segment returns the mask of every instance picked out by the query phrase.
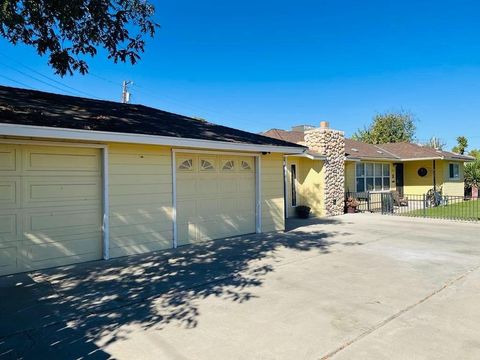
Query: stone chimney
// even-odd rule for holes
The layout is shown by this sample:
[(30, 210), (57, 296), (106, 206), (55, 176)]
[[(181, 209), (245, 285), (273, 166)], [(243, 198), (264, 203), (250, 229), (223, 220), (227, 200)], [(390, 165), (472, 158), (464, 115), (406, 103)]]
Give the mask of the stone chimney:
[(330, 129), (328, 121), (322, 121), (319, 128), (312, 129), (305, 132), (305, 145), (312, 151), (324, 155), (326, 158), (324, 165), (324, 201), (325, 215), (330, 216), (340, 215), (344, 213), (344, 198), (345, 140), (344, 132), (338, 130)]

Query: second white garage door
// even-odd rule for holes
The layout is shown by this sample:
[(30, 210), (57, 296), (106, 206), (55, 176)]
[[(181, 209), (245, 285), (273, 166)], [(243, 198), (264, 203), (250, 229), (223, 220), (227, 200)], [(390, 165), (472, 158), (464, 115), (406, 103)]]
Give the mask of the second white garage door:
[(176, 158), (177, 225), (177, 241), (178, 245), (194, 243), (255, 232), (256, 223), (255, 206), (255, 168), (254, 157), (227, 155), (177, 153)]

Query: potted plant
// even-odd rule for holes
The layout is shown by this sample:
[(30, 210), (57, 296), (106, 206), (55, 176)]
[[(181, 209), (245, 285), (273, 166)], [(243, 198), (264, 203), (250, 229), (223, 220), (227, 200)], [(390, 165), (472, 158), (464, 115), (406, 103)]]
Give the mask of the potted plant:
[(297, 206), (295, 209), (297, 217), (302, 219), (306, 219), (309, 218), (311, 208), (307, 206), (301, 205), (302, 206)]
[(347, 199), (345, 202), (345, 212), (348, 213), (355, 213), (357, 208), (359, 205), (359, 201), (353, 197), (351, 196), (347, 198)]

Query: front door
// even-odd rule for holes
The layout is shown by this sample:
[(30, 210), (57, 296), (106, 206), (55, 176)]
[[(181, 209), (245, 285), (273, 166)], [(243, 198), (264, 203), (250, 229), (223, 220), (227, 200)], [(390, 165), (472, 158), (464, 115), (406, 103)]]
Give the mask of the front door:
[(396, 189), (399, 193), (400, 195), (404, 195), (404, 165), (400, 163), (396, 163), (398, 164), (395, 164), (396, 182)]

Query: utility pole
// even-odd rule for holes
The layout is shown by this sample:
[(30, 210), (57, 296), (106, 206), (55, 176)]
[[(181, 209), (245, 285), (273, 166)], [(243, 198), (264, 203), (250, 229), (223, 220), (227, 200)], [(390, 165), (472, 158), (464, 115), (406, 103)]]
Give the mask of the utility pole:
[(129, 103), (130, 101), (130, 92), (128, 91), (128, 87), (129, 85), (133, 85), (133, 81), (123, 81), (122, 86), (122, 93), (121, 102), (124, 103)]

